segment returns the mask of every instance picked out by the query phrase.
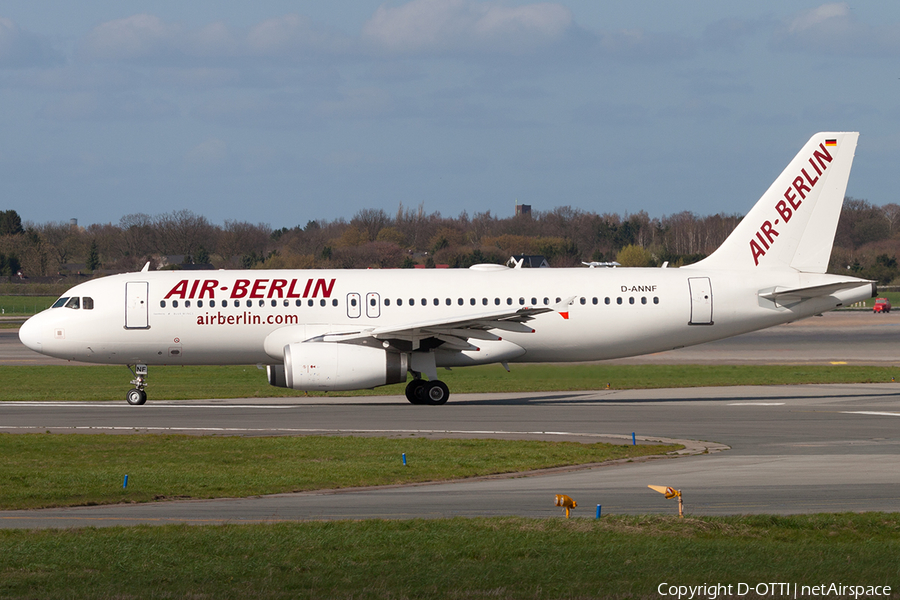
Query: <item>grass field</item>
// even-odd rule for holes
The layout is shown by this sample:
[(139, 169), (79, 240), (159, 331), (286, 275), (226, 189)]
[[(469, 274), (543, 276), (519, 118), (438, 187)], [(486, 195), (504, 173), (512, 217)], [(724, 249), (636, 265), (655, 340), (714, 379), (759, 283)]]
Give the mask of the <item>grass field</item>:
[(469, 598), (516, 599), (660, 598), (658, 585), (732, 584), (732, 598), (794, 598), (793, 594), (752, 593), (738, 597), (736, 584), (797, 583), (799, 599), (802, 586), (830, 585), (891, 586), (895, 599), (900, 582), (900, 515), (871, 513), (778, 517), (764, 516), (709, 518), (629, 517), (527, 519), (519, 518), (341, 522), (198, 527), (178, 526), (38, 531), (0, 531), (0, 598), (151, 598), (452, 599)]
[(31, 315), (35, 314), (50, 307), (57, 298), (56, 296), (12, 296), (0, 295), (0, 315), (4, 316)]
[[(435, 481), (663, 454), (681, 446), (586, 444), (567, 442), (348, 437), (309, 436), (297, 437), (217, 437), (209, 436), (0, 434), (0, 509), (13, 509), (137, 502), (171, 499), (238, 497), (287, 492)], [(128, 488), (122, 489), (125, 474), (129, 476)], [(402, 453), (407, 455), (407, 467), (402, 464)]]
[[(846, 383), (885, 383), (900, 375), (900, 369), (889, 367), (838, 365), (823, 366), (773, 365), (629, 365), (583, 364), (539, 365), (512, 365), (510, 374), (495, 364), (439, 372), (453, 393), (477, 393), (597, 390), (609, 387), (613, 389), (646, 389), (672, 387)], [(123, 366), (0, 366), (0, 401), (68, 400), (73, 401), (123, 400), (131, 378), (129, 371)], [(264, 372), (253, 366), (224, 366), (178, 367), (150, 367), (148, 393), (150, 400), (183, 399), (304, 396), (304, 392), (269, 386)], [(332, 396), (403, 395), (405, 383), (375, 389), (350, 392), (328, 392)], [(326, 393), (309, 392), (310, 397)]]

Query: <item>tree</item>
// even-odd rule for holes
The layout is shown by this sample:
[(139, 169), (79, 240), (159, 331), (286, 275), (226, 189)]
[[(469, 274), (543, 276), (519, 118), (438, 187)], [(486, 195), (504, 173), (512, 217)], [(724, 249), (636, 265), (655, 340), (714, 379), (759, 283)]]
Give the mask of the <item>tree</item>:
[(17, 212), (17, 211), (11, 209), (0, 212), (0, 235), (12, 235), (24, 233), (21, 219)]
[(616, 262), (620, 263), (623, 267), (645, 267), (652, 266), (653, 258), (650, 251), (636, 245), (627, 245), (617, 254)]
[(86, 270), (93, 271), (100, 267), (100, 262), (98, 246), (96, 240), (92, 240), (88, 253), (86, 264)]

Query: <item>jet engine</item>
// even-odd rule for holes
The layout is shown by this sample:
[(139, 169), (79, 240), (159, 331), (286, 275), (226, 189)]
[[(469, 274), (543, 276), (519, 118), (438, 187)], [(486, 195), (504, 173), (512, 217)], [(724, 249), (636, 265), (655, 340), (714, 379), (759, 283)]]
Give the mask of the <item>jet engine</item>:
[(269, 384), (299, 390), (337, 391), (362, 389), (403, 382), (407, 380), (408, 362), (407, 354), (387, 351), (383, 349), (351, 344), (324, 342), (304, 342), (285, 345), (284, 350), (284, 364), (267, 367)]

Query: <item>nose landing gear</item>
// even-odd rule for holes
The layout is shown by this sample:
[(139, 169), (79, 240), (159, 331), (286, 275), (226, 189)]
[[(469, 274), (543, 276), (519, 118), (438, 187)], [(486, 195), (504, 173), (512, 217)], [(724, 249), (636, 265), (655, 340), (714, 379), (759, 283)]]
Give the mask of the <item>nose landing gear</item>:
[(147, 385), (146, 380), (148, 373), (148, 365), (138, 364), (133, 366), (129, 365), (128, 366), (135, 378), (130, 383), (135, 387), (127, 392), (126, 397), (126, 401), (131, 405), (143, 405), (147, 400), (147, 395), (144, 389)]

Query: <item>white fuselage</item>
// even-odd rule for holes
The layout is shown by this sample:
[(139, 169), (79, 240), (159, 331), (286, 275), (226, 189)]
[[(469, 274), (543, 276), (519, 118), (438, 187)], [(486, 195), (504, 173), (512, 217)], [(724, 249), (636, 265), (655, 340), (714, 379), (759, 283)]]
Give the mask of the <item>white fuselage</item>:
[(768, 291), (829, 284), (837, 276), (799, 273), (793, 269), (740, 272), (686, 268), (509, 269), (502, 266), (461, 270), (283, 270), (138, 272), (107, 277), (75, 286), (64, 297), (81, 299), (78, 308), (55, 307), (38, 314), (21, 327), (20, 336), (26, 345), (46, 355), (92, 363), (165, 365), (242, 364), (280, 364), (283, 345), (321, 336), (494, 312), (555, 305), (561, 299), (576, 297), (567, 308), (538, 315), (527, 323), (534, 333), (500, 331), (501, 341), (480, 340), (477, 350), (460, 353), (437, 349), (437, 367), (496, 362), (534, 362), (591, 361), (652, 353), (705, 342), (804, 318), (871, 297), (873, 287), (867, 282), (826, 295), (780, 303), (759, 296)]

